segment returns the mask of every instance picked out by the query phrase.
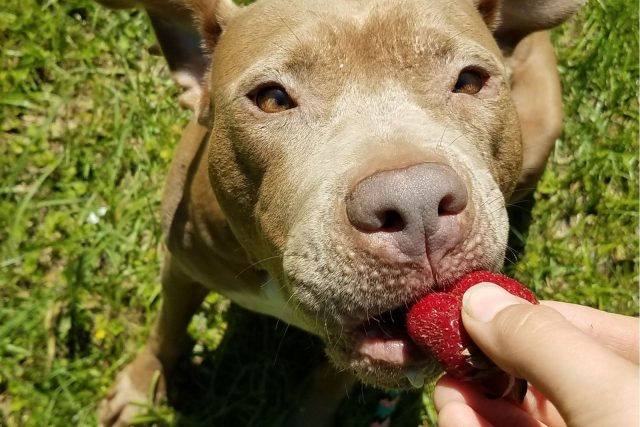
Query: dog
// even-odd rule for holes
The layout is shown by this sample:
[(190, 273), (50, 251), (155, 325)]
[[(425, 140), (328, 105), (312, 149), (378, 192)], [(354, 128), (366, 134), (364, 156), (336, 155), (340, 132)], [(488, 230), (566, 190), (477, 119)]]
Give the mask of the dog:
[(185, 328), (209, 291), (219, 292), (246, 309), (276, 317), (323, 339), (331, 365), (318, 369), (300, 410), (291, 415), (290, 425), (330, 425), (338, 403), (355, 379), (383, 388), (406, 388), (438, 373), (434, 360), (414, 348), (401, 323), (408, 306), (431, 291), (441, 289), (465, 273), (479, 269), (496, 271), (502, 267), (508, 236), (507, 204), (526, 195), (538, 180), (562, 125), (561, 92), (548, 30), (569, 18), (583, 3), (575, 0), (524, 2), (512, 0), (327, 0), (262, 0), (241, 8), (228, 0), (158, 1), (100, 0), (111, 8), (141, 6), (147, 11), (175, 81), (186, 90), (179, 100), (195, 114), (185, 129), (168, 174), (162, 208), (167, 247), (162, 276), (162, 308), (145, 347), (121, 374), (102, 405), (100, 420), (104, 426), (125, 425), (139, 409), (130, 403), (143, 400), (156, 371), (167, 377), (190, 342)]

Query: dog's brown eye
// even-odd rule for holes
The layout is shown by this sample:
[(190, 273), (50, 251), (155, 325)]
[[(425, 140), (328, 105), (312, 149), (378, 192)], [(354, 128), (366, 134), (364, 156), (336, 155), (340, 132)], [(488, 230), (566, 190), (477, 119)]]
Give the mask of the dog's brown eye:
[(478, 93), (482, 88), (487, 78), (480, 72), (475, 70), (467, 69), (462, 71), (459, 75), (454, 87), (453, 92), (456, 93), (461, 93), (473, 95)]
[(258, 90), (255, 96), (255, 103), (261, 110), (267, 113), (277, 113), (296, 107), (293, 101), (282, 87), (275, 86), (271, 86)]

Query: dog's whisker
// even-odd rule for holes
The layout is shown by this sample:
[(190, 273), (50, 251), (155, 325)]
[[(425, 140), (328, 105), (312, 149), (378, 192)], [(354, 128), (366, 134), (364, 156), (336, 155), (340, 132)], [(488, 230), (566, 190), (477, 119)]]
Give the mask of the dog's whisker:
[(508, 202), (506, 205), (507, 208), (512, 207), (522, 207), (519, 205), (522, 205), (528, 203), (528, 201), (526, 200), (517, 200), (519, 201), (512, 202)]
[(469, 31), (471, 29), (465, 29), (455, 34), (446, 40), (446, 42), (447, 44), (454, 39), (465, 33)]
[(292, 52), (292, 51), (289, 47), (285, 47), (276, 42), (272, 40), (270, 43), (279, 49), (286, 52)]
[(496, 212), (502, 211), (500, 210), (504, 209), (503, 206), (498, 206), (498, 207), (490, 211), (488, 211), (489, 216), (493, 216)]
[(519, 209), (517, 210), (522, 211), (526, 212), (530, 210), (527, 206), (523, 206), (516, 204), (511, 204), (513, 205), (508, 205), (507, 208), (512, 209)]
[(234, 278), (236, 279), (238, 278), (243, 274), (255, 267), (263, 263), (274, 259), (290, 257), (300, 257), (304, 258), (304, 255), (294, 254), (284, 254), (282, 255), (276, 255), (264, 258), (254, 262), (236, 274)]
[(257, 261), (251, 264), (236, 274), (234, 278), (237, 279), (244, 273), (250, 270), (264, 262), (274, 259), (280, 258), (284, 257), (281, 255), (277, 255), (269, 257)]
[(493, 198), (487, 199), (482, 203), (480, 204), (479, 209), (484, 207), (486, 205), (490, 205), (497, 201), (501, 200), (503, 197), (501, 194), (494, 197)]
[(526, 191), (528, 192), (536, 190), (539, 187), (535, 186), (531, 186), (533, 187), (518, 187), (517, 190), (520, 191)]
[(273, 361), (273, 366), (275, 366), (277, 362), (281, 348), (285, 338), (285, 336), (289, 329), (290, 325), (286, 324), (285, 328), (281, 337), (279, 341), (279, 343), (276, 349)]
[(505, 258), (506, 260), (512, 264), (515, 265), (516, 261), (517, 261), (518, 255), (517, 251), (508, 245), (506, 247), (506, 251), (511, 254), (514, 258), (514, 260), (509, 259), (507, 255)]
[(441, 148), (441, 144), (442, 142), (447, 129), (447, 124), (444, 125), (443, 131), (437, 145), (436, 144), (436, 149), (440, 149)]
[(459, 139), (463, 137), (465, 135), (461, 134), (451, 140), (448, 144), (449, 146), (451, 145)]
[(289, 25), (283, 18), (281, 15), (278, 15), (278, 18), (282, 23), (289, 31), (298, 42), (298, 43), (302, 45), (302, 42)]
[(327, 322), (327, 312), (325, 311), (323, 322), (325, 333), (326, 337), (327, 335), (328, 343), (330, 343), (330, 334)]

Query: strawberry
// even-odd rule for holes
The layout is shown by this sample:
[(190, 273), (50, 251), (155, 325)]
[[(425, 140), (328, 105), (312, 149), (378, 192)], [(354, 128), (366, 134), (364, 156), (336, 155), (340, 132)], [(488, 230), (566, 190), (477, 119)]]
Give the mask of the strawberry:
[(513, 378), (501, 370), (488, 358), (480, 350), (473, 342), (463, 327), (461, 316), (462, 297), (466, 290), (476, 284), (483, 282), (490, 282), (500, 286), (509, 292), (534, 304), (538, 303), (534, 294), (521, 284), (506, 276), (486, 271), (476, 271), (462, 277), (444, 292), (435, 292), (428, 294), (412, 306), (406, 319), (408, 333), (414, 343), (424, 351), (433, 355), (448, 373), (458, 379), (482, 383), (495, 394), (501, 397), (509, 395), (519, 402), (523, 401), (527, 386), (527, 381)]

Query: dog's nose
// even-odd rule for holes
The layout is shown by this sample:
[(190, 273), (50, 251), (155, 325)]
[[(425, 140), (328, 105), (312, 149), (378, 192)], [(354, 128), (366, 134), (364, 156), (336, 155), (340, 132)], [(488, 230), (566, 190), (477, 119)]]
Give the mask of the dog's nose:
[(443, 246), (450, 246), (458, 242), (461, 235), (460, 222), (455, 219), (467, 207), (467, 192), (465, 184), (459, 176), (450, 166), (437, 163), (422, 163), (405, 168), (378, 172), (362, 180), (351, 190), (346, 199), (346, 209), (348, 218), (351, 224), (365, 239), (369, 239), (370, 250), (383, 250), (399, 258), (415, 261), (423, 260), (426, 254), (447, 252)]

